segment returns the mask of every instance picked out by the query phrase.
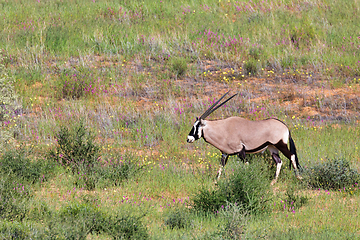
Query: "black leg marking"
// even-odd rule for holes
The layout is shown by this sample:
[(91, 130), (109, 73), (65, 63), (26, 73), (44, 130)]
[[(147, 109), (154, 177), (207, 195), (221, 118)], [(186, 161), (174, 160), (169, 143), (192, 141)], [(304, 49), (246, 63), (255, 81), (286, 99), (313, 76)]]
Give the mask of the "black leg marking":
[[(296, 164), (296, 155), (295, 155), (292, 153), (291, 153), (286, 144), (282, 141), (281, 141), (275, 145), (274, 146), (286, 156), (290, 161), (289, 166), (290, 171), (291, 169), (292, 164), (295, 170), (295, 171), (298, 170)], [(296, 173), (297, 175), (297, 172), (295, 172)]]
[(238, 157), (244, 162), (245, 162), (246, 156), (245, 146), (243, 144), (243, 146), (242, 150), (238, 153)]
[(291, 170), (292, 161), (291, 160), (291, 156), (292, 154), (288, 148), (287, 144), (286, 144), (282, 141), (281, 141), (273, 146), (277, 147), (276, 148), (284, 154), (284, 156), (290, 160), (289, 165), (289, 169)]
[(224, 154), (223, 152), (221, 160), (221, 164), (224, 168), (226, 164), (229, 156), (228, 154)]

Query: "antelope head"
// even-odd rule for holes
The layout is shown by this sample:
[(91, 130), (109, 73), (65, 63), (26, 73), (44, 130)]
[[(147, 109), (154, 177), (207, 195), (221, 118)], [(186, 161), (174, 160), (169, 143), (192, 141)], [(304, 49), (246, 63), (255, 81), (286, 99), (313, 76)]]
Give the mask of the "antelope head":
[(233, 97), (237, 95), (238, 94), (235, 94), (219, 105), (216, 105), (230, 92), (227, 92), (217, 101), (204, 112), (200, 117), (196, 117), (196, 120), (187, 138), (187, 142), (190, 143), (192, 143), (202, 137), (202, 130), (205, 125), (205, 118), (208, 116), (217, 109), (233, 98)]

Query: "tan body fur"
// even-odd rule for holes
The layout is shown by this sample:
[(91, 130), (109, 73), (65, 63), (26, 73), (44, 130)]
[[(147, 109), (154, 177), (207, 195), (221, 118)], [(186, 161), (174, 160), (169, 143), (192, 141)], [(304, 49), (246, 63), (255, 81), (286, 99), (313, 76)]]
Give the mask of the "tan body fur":
[[(250, 151), (260, 147), (263, 143), (268, 142), (273, 145), (281, 141), (281, 140), (286, 144), (288, 140), (289, 132), (288, 127), (278, 120), (274, 119), (269, 119), (258, 121), (252, 121), (239, 117), (231, 117), (223, 120), (211, 121), (204, 120), (201, 122), (205, 125), (202, 128), (204, 139), (209, 143), (224, 153), (231, 155), (240, 152), (244, 146), (246, 151)], [(258, 151), (267, 149), (264, 147), (265, 148)]]

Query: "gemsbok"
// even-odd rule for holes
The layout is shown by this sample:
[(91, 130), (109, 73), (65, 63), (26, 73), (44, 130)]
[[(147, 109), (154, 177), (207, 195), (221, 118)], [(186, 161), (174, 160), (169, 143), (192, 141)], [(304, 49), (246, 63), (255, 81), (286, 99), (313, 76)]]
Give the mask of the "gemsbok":
[[(301, 168), (298, 159), (295, 145), (288, 128), (283, 122), (277, 119), (273, 118), (257, 121), (252, 121), (239, 117), (231, 117), (220, 120), (205, 120), (210, 114), (230, 100), (238, 94), (233, 95), (221, 104), (217, 105), (228, 93), (227, 92), (198, 118), (196, 120), (187, 138), (187, 143), (192, 143), (201, 138), (221, 151), (222, 155), (220, 164), (220, 168), (217, 174), (216, 181), (220, 178), (222, 170), (225, 166), (230, 155), (237, 155), (240, 159), (245, 160), (246, 153), (253, 153), (264, 152), (267, 148), (270, 152), (272, 157), (276, 164), (276, 169), (275, 178), (271, 183), (271, 185), (275, 184), (278, 178), (282, 164), (279, 154), (280, 150), (290, 161), (290, 169), (292, 162), (297, 178), (302, 179), (298, 172)], [(290, 151), (287, 147), (288, 141), (290, 144)]]

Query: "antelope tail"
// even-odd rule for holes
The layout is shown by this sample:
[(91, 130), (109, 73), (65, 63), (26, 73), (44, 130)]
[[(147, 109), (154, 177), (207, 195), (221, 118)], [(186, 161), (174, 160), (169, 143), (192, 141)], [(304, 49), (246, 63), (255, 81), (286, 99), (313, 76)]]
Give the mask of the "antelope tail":
[[(303, 169), (302, 168), (299, 163), (297, 154), (295, 144), (291, 136), (291, 133), (289, 136), (290, 148), (290, 152), (295, 155), (295, 159), (296, 165), (299, 170)], [(291, 168), (291, 161), (290, 163), (290, 170)]]

